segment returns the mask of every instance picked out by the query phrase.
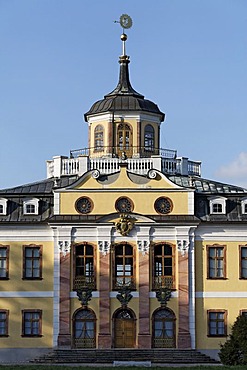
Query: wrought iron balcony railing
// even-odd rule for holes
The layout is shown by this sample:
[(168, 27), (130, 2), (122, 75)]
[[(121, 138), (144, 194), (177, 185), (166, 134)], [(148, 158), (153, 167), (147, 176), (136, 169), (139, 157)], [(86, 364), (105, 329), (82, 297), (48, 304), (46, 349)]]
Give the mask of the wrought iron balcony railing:
[(155, 276), (153, 279), (153, 290), (157, 290), (161, 288), (165, 288), (165, 287), (170, 289), (174, 289), (174, 281), (173, 277), (161, 276)]
[(73, 286), (73, 290), (76, 291), (80, 290), (84, 288), (89, 288), (93, 290), (96, 290), (96, 283), (95, 278), (92, 274), (92, 276), (76, 276), (74, 279)]

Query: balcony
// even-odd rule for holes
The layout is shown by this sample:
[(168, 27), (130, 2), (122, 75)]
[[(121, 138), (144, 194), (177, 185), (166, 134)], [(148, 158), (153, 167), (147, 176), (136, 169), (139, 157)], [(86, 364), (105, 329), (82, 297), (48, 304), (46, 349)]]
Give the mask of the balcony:
[(119, 148), (105, 148), (96, 149), (94, 148), (87, 148), (70, 152), (70, 157), (62, 156), (57, 156), (52, 159), (47, 161), (47, 178), (67, 176), (75, 175), (79, 177), (90, 170), (98, 170), (101, 175), (105, 175), (119, 172), (121, 163), (126, 163), (128, 171), (141, 175), (147, 175), (148, 172), (153, 169), (169, 175), (201, 176), (201, 161), (192, 161), (185, 157), (177, 157), (177, 151), (165, 149), (156, 149), (150, 150), (147, 148), (139, 148), (131, 147), (131, 156), (126, 155), (127, 151), (122, 151), (122, 155), (117, 155), (116, 152)]

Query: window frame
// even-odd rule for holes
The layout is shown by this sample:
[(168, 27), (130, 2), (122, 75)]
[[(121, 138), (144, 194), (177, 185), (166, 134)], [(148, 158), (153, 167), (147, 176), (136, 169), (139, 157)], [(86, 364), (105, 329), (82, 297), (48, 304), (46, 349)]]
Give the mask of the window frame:
[[(73, 346), (76, 348), (96, 348), (96, 316), (95, 312), (91, 309), (87, 307), (85, 308), (80, 308), (75, 311), (72, 318), (72, 324), (73, 336), (72, 334), (73, 342)], [(81, 336), (77, 338), (76, 334), (78, 330), (78, 326), (76, 325), (79, 323), (84, 323), (84, 325), (85, 333), (89, 333), (87, 332), (93, 333), (93, 336)], [(80, 314), (85, 314), (83, 313), (88, 313), (91, 317), (79, 318)], [(92, 323), (93, 325), (93, 329), (89, 329), (87, 325), (89, 324), (87, 323)]]
[(8, 337), (9, 335), (9, 310), (1, 309), (0, 310), (0, 314), (3, 313), (7, 314), (6, 315), (5, 320), (2, 320), (0, 317), (0, 322), (4, 322), (5, 323), (4, 325), (5, 333), (3, 334), (0, 333), (0, 337)]
[(247, 197), (244, 197), (241, 201), (241, 210), (242, 214), (246, 215), (247, 213), (247, 207), (246, 209), (247, 205)]
[[(147, 152), (153, 152), (155, 148), (155, 131), (154, 127), (150, 124), (147, 124), (144, 129), (144, 150)], [(151, 137), (148, 137), (148, 135), (151, 135)]]
[[(226, 202), (227, 198), (223, 197), (215, 196), (211, 197), (209, 197), (208, 200), (209, 200), (210, 214), (215, 215), (219, 215), (226, 214)], [(215, 206), (218, 206), (221, 205), (221, 211), (215, 210), (214, 211)]]
[(0, 280), (9, 280), (9, 252), (10, 246), (8, 245), (4, 245), (0, 244), (0, 250), (3, 249), (7, 250), (6, 251), (6, 257), (1, 258), (1, 257), (0, 255), (0, 260), (6, 260), (6, 276), (4, 277), (0, 277)]
[(0, 198), (0, 206), (2, 206), (2, 213), (0, 210), (0, 216), (2, 215), (6, 215), (7, 213), (7, 205), (8, 199), (4, 198)]
[[(134, 247), (131, 243), (125, 242), (118, 242), (120, 243), (115, 243), (112, 247), (112, 290), (114, 291), (118, 291), (122, 288), (121, 287), (125, 285), (125, 283), (117, 285), (117, 279), (118, 277), (116, 269), (117, 268), (116, 259), (121, 257), (122, 255), (123, 257), (123, 272), (125, 269), (126, 264), (125, 262), (126, 258), (132, 258), (132, 275), (122, 275), (123, 279), (124, 282), (126, 278), (131, 280), (130, 281), (130, 285), (127, 284), (128, 287), (129, 285), (131, 290), (136, 290), (136, 251)], [(132, 249), (132, 254), (130, 255), (126, 255), (125, 253), (116, 255), (116, 249), (121, 246), (125, 247), (129, 245)], [(119, 275), (119, 278), (121, 278), (121, 275)]]
[[(31, 245), (23, 245), (23, 268), (22, 279), (25, 280), (42, 280), (42, 274), (43, 254), (43, 246), (41, 245), (29, 244)], [(39, 257), (36, 257), (32, 255), (29, 259), (31, 259), (32, 260), (32, 265), (31, 270), (32, 272), (32, 276), (26, 276), (27, 266), (26, 268), (27, 263), (26, 250), (30, 249), (38, 249), (39, 251)], [(39, 276), (33, 276), (33, 271), (35, 270), (33, 265), (33, 261), (37, 260), (38, 258), (39, 262)]]
[(104, 151), (104, 126), (101, 124), (97, 124), (95, 128), (94, 129), (94, 152), (99, 152)]
[[(247, 255), (244, 259), (242, 256), (242, 251), (245, 247), (247, 251), (247, 244), (245, 245), (239, 245), (239, 279), (242, 280), (246, 280), (247, 278), (247, 272), (246, 273), (246, 277), (243, 276), (242, 271), (242, 262), (243, 260), (247, 260)], [(246, 271), (247, 271), (247, 267), (246, 266)]]
[[(29, 337), (33, 338), (36, 337), (42, 337), (42, 310), (40, 309), (25, 309), (23, 310), (22, 311), (22, 332), (21, 336), (24, 337)], [(38, 334), (32, 334), (34, 333), (28, 334), (25, 333), (26, 327), (25, 323), (26, 325), (27, 320), (25, 320), (25, 314), (37, 314), (38, 312), (39, 316), (38, 320), (37, 320), (32, 319), (28, 321), (31, 322), (31, 331), (33, 332), (34, 329), (32, 325), (33, 322), (37, 322), (38, 321)]]
[[(30, 198), (28, 199), (24, 199), (23, 202), (23, 214), (26, 215), (38, 215), (39, 207), (39, 199), (37, 198)], [(30, 206), (34, 206), (34, 212), (28, 212), (28, 207)]]
[[(212, 280), (225, 280), (227, 279), (226, 262), (226, 253), (227, 247), (226, 245), (214, 244), (212, 245), (208, 245), (206, 246), (207, 260), (207, 279)], [(215, 249), (223, 249), (223, 257), (221, 258), (216, 256), (214, 259), (217, 261), (218, 260), (222, 259), (223, 261), (223, 276), (210, 276), (210, 269), (211, 271), (210, 264), (210, 250), (214, 248)], [(215, 270), (217, 271), (218, 268), (216, 266)]]
[[(223, 309), (210, 309), (208, 310), (207, 311), (207, 336), (210, 337), (227, 337), (227, 314), (228, 314), (227, 310)], [(217, 323), (222, 322), (224, 322), (224, 334), (217, 334), (219, 333), (213, 334), (211, 332), (211, 328), (210, 324), (213, 322), (216, 322), (216, 331), (219, 331), (219, 327), (218, 327)], [(218, 319), (214, 320), (210, 319), (210, 315), (211, 313), (220, 314), (224, 313), (222, 314), (224, 315), (223, 320)]]
[[(176, 274), (175, 269), (176, 265), (175, 260), (175, 252), (176, 250), (175, 245), (172, 244), (167, 242), (160, 242), (152, 245), (152, 259), (151, 263), (152, 263), (151, 267), (152, 275), (152, 290), (155, 291), (159, 289), (158, 285), (157, 287), (156, 285), (155, 278), (160, 276), (162, 281), (163, 281), (164, 280), (164, 284), (163, 286), (163, 282), (161, 284), (162, 287), (166, 286), (166, 277), (168, 279), (167, 280), (172, 279), (172, 282), (170, 286), (168, 286), (169, 288), (174, 290), (176, 287), (176, 283), (175, 278)], [(160, 255), (162, 260), (162, 269), (164, 269), (165, 265), (165, 259), (172, 258), (172, 267), (171, 265), (172, 271), (172, 275), (157, 275), (156, 277), (155, 271), (156, 273), (155, 262), (155, 257), (159, 255), (155, 255), (155, 248), (161, 245), (162, 245), (163, 249), (164, 249), (165, 244), (166, 245), (173, 249), (172, 250), (172, 254), (167, 256), (164, 254)]]
[[(85, 242), (81, 242), (83, 243), (79, 243), (73, 244), (73, 290), (77, 290), (80, 288), (81, 284), (86, 283), (88, 287), (89, 286), (94, 290), (96, 290), (96, 249), (95, 245)], [(93, 275), (88, 275), (90, 277), (88, 283), (86, 280), (87, 275), (79, 275), (76, 274), (77, 264), (77, 258), (76, 249), (84, 244), (85, 248), (88, 246), (92, 247), (93, 253), (92, 257), (91, 256), (91, 255), (84, 254), (83, 256), (84, 261), (88, 258), (92, 258), (93, 264)]]

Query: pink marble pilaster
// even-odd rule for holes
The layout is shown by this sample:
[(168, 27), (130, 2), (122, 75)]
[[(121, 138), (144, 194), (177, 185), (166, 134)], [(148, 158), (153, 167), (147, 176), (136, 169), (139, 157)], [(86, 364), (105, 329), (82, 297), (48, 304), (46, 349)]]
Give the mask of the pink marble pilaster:
[(58, 346), (71, 346), (70, 317), (70, 253), (68, 253), (64, 256), (61, 252), (60, 254), (60, 304), (59, 321), (59, 325), (60, 329), (58, 337)]
[(179, 313), (178, 344), (178, 348), (184, 349), (187, 348), (191, 348), (191, 338), (189, 328), (189, 280), (188, 257), (188, 253), (182, 254), (179, 251), (178, 258), (178, 297)]
[(150, 322), (150, 314), (149, 291), (150, 290), (149, 283), (149, 255), (140, 253), (139, 256), (139, 325), (138, 344), (138, 348), (151, 348)]
[(99, 304), (99, 327), (98, 344), (98, 348), (111, 348), (111, 341), (110, 324), (111, 320), (110, 315), (110, 262), (109, 264), (110, 259), (110, 255), (109, 253), (105, 255), (101, 254), (100, 257), (100, 270), (99, 289), (100, 293)]

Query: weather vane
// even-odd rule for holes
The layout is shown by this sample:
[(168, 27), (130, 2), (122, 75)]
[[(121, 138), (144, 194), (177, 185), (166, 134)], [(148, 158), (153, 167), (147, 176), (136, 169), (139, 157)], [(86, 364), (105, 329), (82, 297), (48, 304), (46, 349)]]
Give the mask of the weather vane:
[(120, 17), (119, 21), (114, 21), (114, 23), (119, 23), (123, 29), (123, 32), (121, 36), (121, 40), (123, 41), (123, 55), (126, 55), (125, 48), (125, 41), (127, 40), (127, 36), (124, 32), (125, 29), (127, 29), (131, 28), (133, 23), (131, 18), (130, 16), (126, 14), (122, 14)]

